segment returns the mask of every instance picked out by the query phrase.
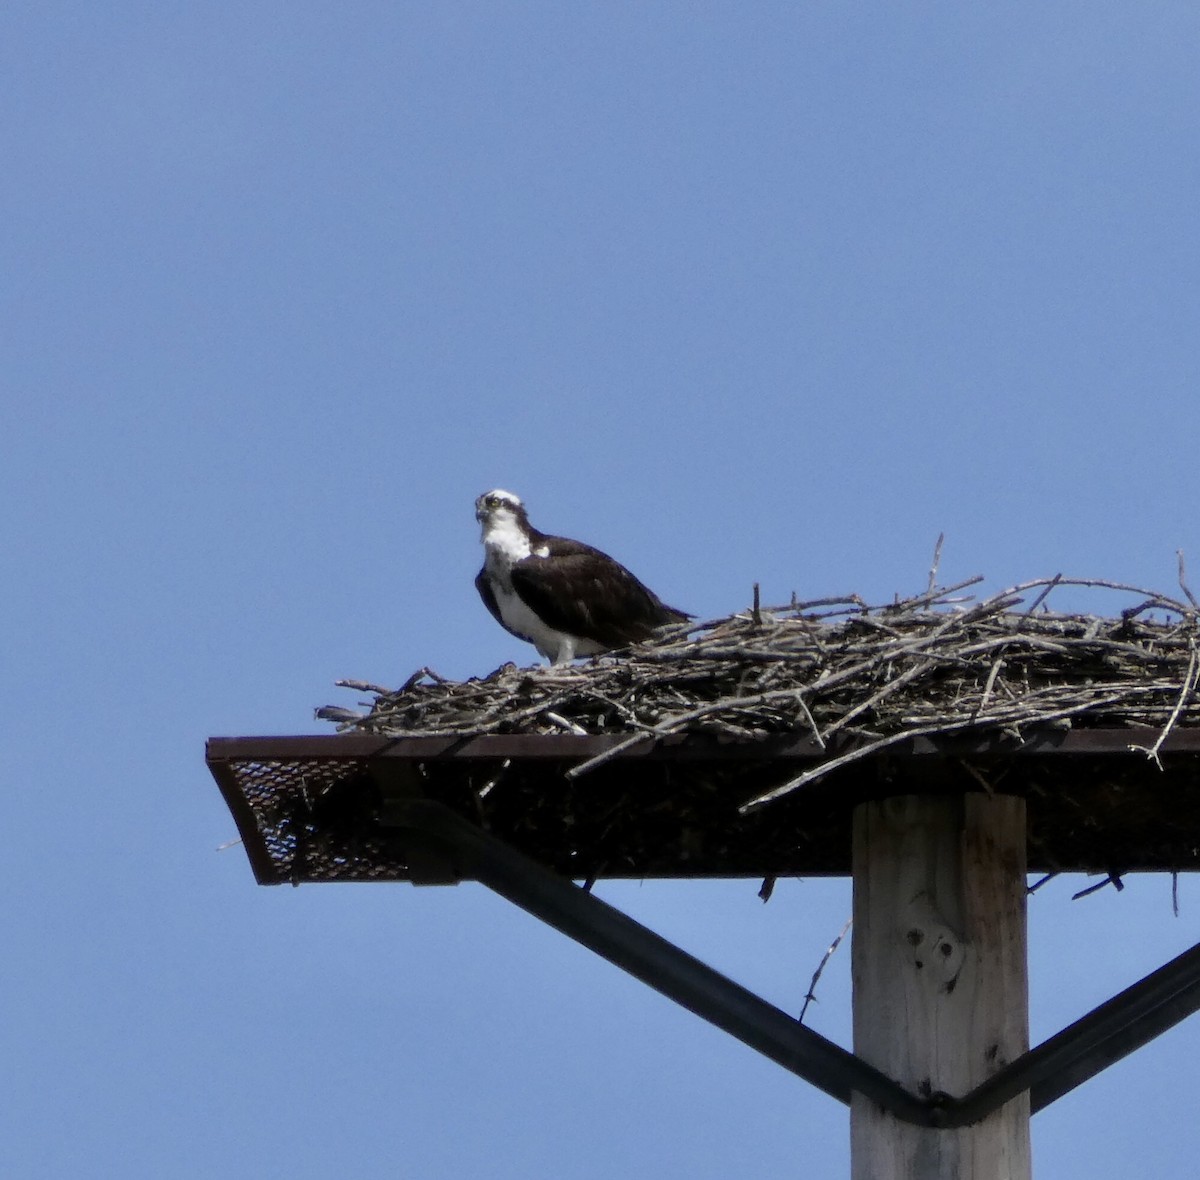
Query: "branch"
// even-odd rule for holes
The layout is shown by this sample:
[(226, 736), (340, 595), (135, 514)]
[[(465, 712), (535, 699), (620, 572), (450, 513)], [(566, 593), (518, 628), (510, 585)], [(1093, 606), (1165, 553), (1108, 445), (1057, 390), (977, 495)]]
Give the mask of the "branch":
[(809, 1004), (816, 1001), (815, 988), (827, 964), (845, 936), (851, 927), (853, 919), (851, 916), (845, 923), (840, 932), (827, 949), (821, 961), (813, 975), (798, 1018), (798, 1022), (803, 1023)]
[(934, 594), (936, 585), (936, 578), (941, 556), (944, 539), (944, 532), (940, 532), (936, 542), (931, 566), (929, 572), (927, 596)]

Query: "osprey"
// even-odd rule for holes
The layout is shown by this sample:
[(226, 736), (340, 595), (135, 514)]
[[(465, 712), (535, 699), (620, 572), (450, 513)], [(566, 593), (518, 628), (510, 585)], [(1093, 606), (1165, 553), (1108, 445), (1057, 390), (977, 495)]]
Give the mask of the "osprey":
[(543, 534), (531, 525), (520, 497), (498, 488), (482, 495), (475, 501), (476, 517), (481, 524), (486, 559), (474, 583), (485, 605), (500, 624), (513, 635), (534, 644), (539, 653), (556, 665), (649, 638), (656, 628), (692, 617), (667, 605), (619, 563), (601, 551), (575, 540)]

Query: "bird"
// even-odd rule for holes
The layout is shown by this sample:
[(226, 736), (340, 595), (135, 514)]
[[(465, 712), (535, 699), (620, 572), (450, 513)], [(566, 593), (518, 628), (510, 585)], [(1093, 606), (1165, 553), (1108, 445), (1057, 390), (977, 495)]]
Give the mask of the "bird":
[(521, 498), (510, 492), (496, 488), (479, 496), (474, 505), (486, 558), (474, 582), (486, 608), (508, 632), (534, 645), (540, 655), (557, 665), (645, 640), (663, 625), (687, 621), (693, 616), (667, 605), (621, 564), (597, 548), (575, 540), (544, 534), (532, 526)]

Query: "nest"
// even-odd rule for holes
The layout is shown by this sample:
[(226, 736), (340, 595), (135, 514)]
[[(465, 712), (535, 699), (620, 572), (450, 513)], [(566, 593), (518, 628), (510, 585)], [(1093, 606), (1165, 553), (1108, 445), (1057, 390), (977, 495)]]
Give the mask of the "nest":
[[(965, 592), (982, 578), (873, 607), (854, 595), (749, 609), (726, 617), (665, 628), (655, 640), (581, 665), (523, 668), (508, 664), (486, 677), (453, 682), (423, 667), (396, 691), (352, 680), (338, 685), (374, 695), (366, 713), (328, 706), (316, 714), (350, 731), (409, 737), (525, 733), (626, 734), (626, 739), (569, 772), (578, 775), (649, 737), (701, 732), (744, 743), (779, 734), (808, 734), (823, 749), (839, 734), (838, 753), (751, 804), (760, 804), (906, 739), (1002, 731), (1017, 735), (1031, 726), (1154, 727), (1158, 739), (1142, 747), (1153, 760), (1173, 727), (1199, 723), (1200, 608), (1181, 579), (1187, 601), (1113, 582), (1056, 577), (1023, 583), (979, 601)], [(1061, 586), (1104, 588), (1138, 600), (1114, 617), (1055, 613), (1046, 600)]]

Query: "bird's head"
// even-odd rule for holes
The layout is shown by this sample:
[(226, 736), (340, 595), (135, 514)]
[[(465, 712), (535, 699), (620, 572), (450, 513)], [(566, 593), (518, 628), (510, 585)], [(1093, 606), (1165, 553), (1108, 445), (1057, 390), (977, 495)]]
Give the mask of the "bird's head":
[(475, 514), (477, 519), (483, 526), (485, 533), (491, 528), (517, 527), (524, 531), (528, 528), (528, 519), (521, 499), (513, 493), (500, 489), (494, 489), (478, 497), (475, 502)]

